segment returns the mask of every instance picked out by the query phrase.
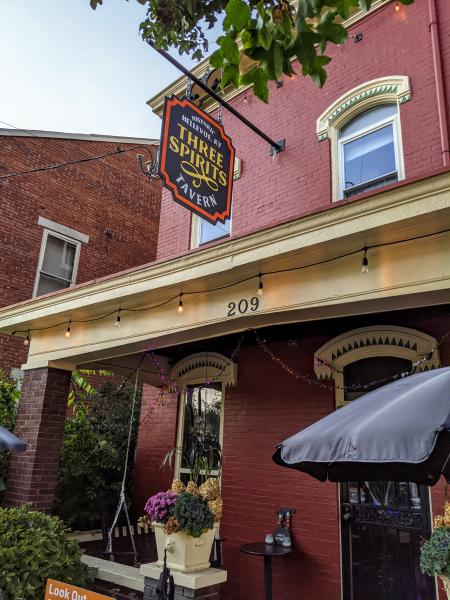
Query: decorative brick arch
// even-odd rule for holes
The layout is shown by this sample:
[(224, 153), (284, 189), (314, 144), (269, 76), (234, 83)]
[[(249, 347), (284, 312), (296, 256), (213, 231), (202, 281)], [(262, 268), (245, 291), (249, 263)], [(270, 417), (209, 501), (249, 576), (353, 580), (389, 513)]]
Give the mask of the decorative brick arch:
[(411, 92), (408, 76), (391, 76), (376, 79), (361, 84), (347, 92), (332, 103), (320, 116), (317, 120), (316, 129), (316, 133), (320, 142), (332, 136), (332, 130), (338, 130), (346, 123), (361, 112), (378, 105), (388, 103), (394, 103), (403, 104), (411, 99)]
[(221, 382), (224, 386), (229, 387), (235, 386), (237, 382), (237, 365), (226, 357), (218, 353), (210, 352), (204, 352), (191, 355), (181, 360), (173, 366), (170, 372), (170, 380), (176, 382), (181, 388), (189, 384), (202, 383), (211, 380)]
[(334, 338), (317, 350), (314, 359), (314, 369), (318, 379), (334, 379), (336, 386), (336, 407), (345, 405), (343, 388), (344, 382), (343, 368), (349, 364), (365, 358), (387, 356), (401, 358), (414, 362), (425, 357), (433, 351), (431, 358), (418, 365), (418, 370), (424, 371), (440, 367), (440, 362), (437, 339), (419, 331), (407, 328), (394, 326), (371, 326), (352, 330)]

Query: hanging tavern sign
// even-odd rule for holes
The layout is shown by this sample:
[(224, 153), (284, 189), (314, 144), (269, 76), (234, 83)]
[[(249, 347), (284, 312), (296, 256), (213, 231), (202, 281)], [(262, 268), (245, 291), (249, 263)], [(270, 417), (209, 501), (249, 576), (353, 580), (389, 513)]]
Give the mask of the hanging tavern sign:
[(160, 149), (159, 172), (166, 187), (171, 190), (174, 200), (202, 218), (214, 224), (218, 221), (224, 222), (230, 217), (233, 180), (233, 172), (235, 152), (230, 139), (225, 133), (221, 125), (187, 99), (173, 96), (165, 99), (165, 104)]

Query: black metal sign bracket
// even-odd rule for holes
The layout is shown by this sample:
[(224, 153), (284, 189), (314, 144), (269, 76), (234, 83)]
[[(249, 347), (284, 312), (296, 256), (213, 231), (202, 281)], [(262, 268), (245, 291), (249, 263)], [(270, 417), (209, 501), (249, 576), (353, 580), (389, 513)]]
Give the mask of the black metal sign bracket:
[(162, 56), (179, 70), (187, 77), (196, 84), (208, 94), (254, 132), (266, 141), (270, 146), (270, 154), (272, 157), (285, 150), (285, 139), (276, 142), (258, 128), (232, 106), (222, 98), (212, 89), (207, 86), (204, 81), (198, 78), (168, 53), (165, 50), (157, 48), (152, 41), (146, 40), (148, 44)]

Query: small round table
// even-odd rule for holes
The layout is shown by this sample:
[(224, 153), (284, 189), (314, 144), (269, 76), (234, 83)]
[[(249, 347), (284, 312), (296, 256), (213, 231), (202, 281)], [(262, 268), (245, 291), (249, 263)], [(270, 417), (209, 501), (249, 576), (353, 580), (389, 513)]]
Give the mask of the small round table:
[(240, 551), (246, 554), (264, 557), (264, 578), (265, 600), (272, 600), (272, 557), (277, 556), (284, 556), (293, 552), (293, 547), (287, 548), (277, 544), (267, 544), (263, 542), (257, 542), (253, 543), (248, 543), (241, 546)]

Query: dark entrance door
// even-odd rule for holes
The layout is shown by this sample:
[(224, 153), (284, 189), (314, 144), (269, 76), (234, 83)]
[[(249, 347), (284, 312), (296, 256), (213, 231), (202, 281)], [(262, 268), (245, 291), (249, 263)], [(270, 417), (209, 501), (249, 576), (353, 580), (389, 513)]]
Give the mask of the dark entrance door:
[[(408, 482), (364, 481), (341, 484), (341, 527), (343, 582), (343, 600), (434, 600), (436, 596), (434, 579), (423, 575), (419, 570), (420, 541), (431, 533), (429, 495), (427, 487)], [(369, 382), (378, 381), (411, 366), (410, 362), (403, 359), (384, 357), (362, 359), (344, 368), (344, 382), (346, 386), (358, 383), (367, 384), (366, 392), (376, 388)], [(355, 390), (344, 397), (348, 401), (355, 399), (363, 393)]]
[(342, 543), (344, 576), (344, 600), (431, 600), (435, 598), (434, 580), (421, 574), (419, 567), (419, 552), (421, 540), (430, 534), (428, 490), (424, 486), (404, 482), (378, 482), (352, 482), (341, 486)]

